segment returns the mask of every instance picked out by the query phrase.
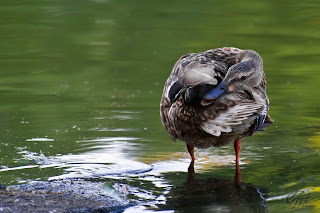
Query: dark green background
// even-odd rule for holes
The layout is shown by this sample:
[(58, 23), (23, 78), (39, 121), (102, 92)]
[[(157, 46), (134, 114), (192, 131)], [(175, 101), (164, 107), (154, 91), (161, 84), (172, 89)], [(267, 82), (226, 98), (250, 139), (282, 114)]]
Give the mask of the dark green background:
[[(294, 211), (308, 212), (320, 210), (319, 184), (320, 110), (319, 86), (320, 80), (320, 4), (316, 1), (280, 1), (276, 0), (250, 1), (218, 1), (162, 1), (130, 0), (27, 1), (2, 1), (0, 8), (0, 164), (0, 182), (6, 185), (25, 183), (32, 180), (44, 180), (61, 175), (65, 178), (69, 175), (90, 177), (104, 174), (101, 167), (112, 173), (118, 167), (128, 163), (127, 168), (135, 167), (129, 162), (142, 162), (155, 167), (162, 162), (165, 168), (161, 173), (151, 175), (172, 186), (179, 185), (185, 177), (189, 160), (183, 142), (173, 143), (162, 127), (159, 116), (159, 104), (164, 83), (177, 59), (183, 54), (203, 51), (217, 47), (230, 46), (257, 51), (264, 60), (264, 70), (267, 76), (268, 92), (271, 104), (270, 113), (275, 122), (267, 131), (244, 140), (241, 154), (243, 181), (268, 188), (272, 197), (284, 195), (293, 190), (312, 189), (308, 203), (311, 207), (302, 207)], [(234, 175), (233, 150), (232, 146), (220, 149), (197, 150), (196, 171), (200, 177), (212, 177), (232, 180)], [(271, 212), (292, 211), (284, 199), (266, 202)], [(30, 155), (39, 156), (41, 151), (55, 164), (42, 167)], [(161, 195), (164, 189), (150, 181), (144, 180), (146, 185), (145, 190)], [(54, 141), (40, 142), (26, 141), (37, 137), (54, 139)], [(142, 181), (139, 176), (134, 176), (135, 181)]]

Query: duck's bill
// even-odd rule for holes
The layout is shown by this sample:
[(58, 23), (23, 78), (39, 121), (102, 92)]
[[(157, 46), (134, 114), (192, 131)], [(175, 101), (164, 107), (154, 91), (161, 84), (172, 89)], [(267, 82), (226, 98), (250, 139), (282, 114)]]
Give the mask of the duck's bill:
[(226, 91), (227, 86), (226, 85), (224, 81), (221, 81), (221, 82), (218, 86), (213, 89), (206, 95), (205, 96), (204, 98), (210, 100), (215, 99), (219, 97), (225, 93)]

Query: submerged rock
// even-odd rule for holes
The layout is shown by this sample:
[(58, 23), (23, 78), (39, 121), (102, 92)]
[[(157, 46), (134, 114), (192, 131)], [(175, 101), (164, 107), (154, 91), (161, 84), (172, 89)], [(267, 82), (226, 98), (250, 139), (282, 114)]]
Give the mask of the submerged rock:
[(0, 212), (58, 212), (120, 212), (131, 204), (120, 194), (116, 199), (108, 196), (103, 186), (106, 183), (100, 182), (87, 181), (80, 179), (69, 179), (67, 180), (41, 181), (28, 183), (29, 184), (10, 186), (5, 190), (0, 190)]

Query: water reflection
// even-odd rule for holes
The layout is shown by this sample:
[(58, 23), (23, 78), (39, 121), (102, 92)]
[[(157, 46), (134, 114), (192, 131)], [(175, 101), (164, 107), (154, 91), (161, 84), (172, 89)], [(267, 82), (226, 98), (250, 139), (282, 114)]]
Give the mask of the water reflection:
[(139, 138), (127, 137), (107, 137), (91, 140), (87, 140), (79, 141), (85, 144), (90, 144), (90, 148), (93, 151), (89, 151), (76, 155), (68, 155), (58, 156), (54, 159), (60, 161), (65, 162), (64, 168), (66, 172), (62, 175), (57, 176), (50, 178), (53, 179), (83, 177), (93, 177), (116, 176), (124, 176), (128, 174), (137, 174), (145, 172), (150, 170), (153, 168), (149, 165), (136, 161), (131, 157), (130, 153), (134, 152), (138, 148), (135, 142)]
[(187, 212), (260, 212), (269, 212), (266, 202), (266, 196), (268, 191), (266, 188), (246, 183), (236, 184), (232, 181), (228, 180), (213, 178), (201, 179), (197, 179), (193, 170), (193, 165), (191, 164), (188, 171), (188, 177), (185, 183), (180, 186), (174, 186), (166, 196), (167, 199), (165, 205), (159, 205), (159, 208), (163, 210), (175, 209), (176, 211)]

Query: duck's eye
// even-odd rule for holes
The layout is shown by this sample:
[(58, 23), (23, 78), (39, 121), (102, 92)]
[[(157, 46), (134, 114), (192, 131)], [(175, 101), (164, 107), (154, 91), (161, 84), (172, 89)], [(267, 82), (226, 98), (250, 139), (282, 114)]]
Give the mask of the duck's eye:
[(239, 79), (244, 80), (248, 77), (246, 76), (240, 76), (242, 77)]

